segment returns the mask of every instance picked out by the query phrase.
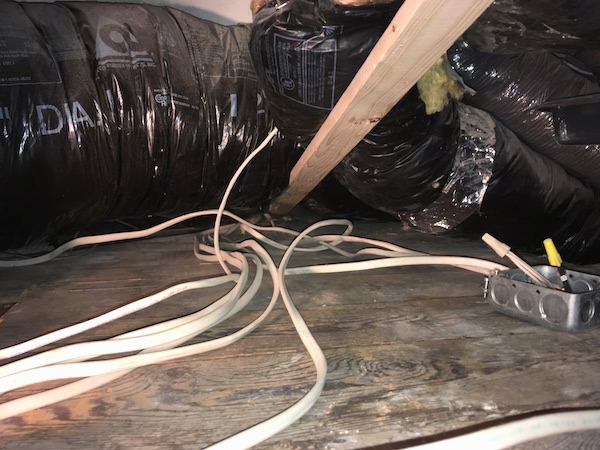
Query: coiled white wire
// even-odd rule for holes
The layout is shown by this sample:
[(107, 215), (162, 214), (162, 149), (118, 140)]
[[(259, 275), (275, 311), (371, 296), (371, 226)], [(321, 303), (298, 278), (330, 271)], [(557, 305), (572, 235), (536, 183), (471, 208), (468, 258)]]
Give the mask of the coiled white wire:
[[(142, 238), (189, 219), (209, 215), (216, 216), (214, 230), (198, 235), (194, 251), (196, 257), (204, 261), (218, 262), (225, 272), (224, 276), (178, 284), (97, 317), (1, 350), (0, 359), (11, 358), (101, 325), (152, 305), (185, 291), (228, 283), (235, 283), (227, 294), (206, 308), (193, 314), (129, 332), (105, 341), (84, 342), (47, 351), (0, 366), (0, 393), (48, 380), (83, 378), (70, 384), (0, 404), (0, 420), (70, 398), (112, 381), (138, 367), (215, 350), (238, 340), (259, 326), (271, 311), (280, 295), (302, 341), (314, 362), (316, 370), (316, 381), (310, 391), (294, 405), (263, 422), (211, 446), (215, 449), (236, 449), (248, 448), (278, 433), (306, 413), (318, 399), (326, 378), (328, 362), (293, 302), (286, 286), (285, 276), (363, 270), (421, 264), (451, 265), (484, 274), (490, 274), (507, 268), (496, 263), (472, 258), (431, 256), (384, 242), (351, 236), (352, 224), (346, 220), (329, 220), (316, 223), (300, 233), (282, 228), (256, 226), (225, 210), (228, 195), (245, 167), (278, 132), (275, 128), (240, 167), (230, 182), (219, 209), (187, 214), (146, 230), (74, 239), (46, 255), (26, 260), (0, 261), (0, 267), (16, 267), (46, 262), (66, 251), (79, 246)], [(545, 434), (598, 427), (600, 414), (595, 411), (542, 416), (531, 422), (518, 422), (426, 445), (421, 448), (501, 448), (539, 436), (539, 430), (543, 429)], [(245, 307), (254, 297), (262, 282), (264, 267), (273, 281), (273, 292), (268, 306), (258, 318), (231, 335), (205, 342), (180, 346), (204, 331), (222, 322)], [(294, 251), (322, 251), (330, 249), (345, 257), (368, 255), (379, 258), (365, 261), (291, 268), (287, 267)], [(237, 229), (254, 237), (237, 243), (220, 243), (220, 230), (232, 232), (236, 227), (220, 227), (222, 215), (233, 218), (238, 224)], [(294, 236), (293, 242), (285, 246), (260, 232), (272, 231)], [(341, 234), (313, 236), (308, 235), (322, 227), (345, 226)], [(337, 247), (345, 241), (373, 246), (352, 253)], [(278, 266), (259, 242), (285, 252)], [(87, 360), (103, 355), (114, 355), (138, 350), (137, 354), (96, 361)], [(521, 430), (532, 422), (532, 432), (514, 433), (515, 429)], [(254, 277), (248, 286), (251, 262), (255, 267)], [(560, 422), (565, 426), (543, 427)], [(512, 438), (498, 440), (498, 434)]]

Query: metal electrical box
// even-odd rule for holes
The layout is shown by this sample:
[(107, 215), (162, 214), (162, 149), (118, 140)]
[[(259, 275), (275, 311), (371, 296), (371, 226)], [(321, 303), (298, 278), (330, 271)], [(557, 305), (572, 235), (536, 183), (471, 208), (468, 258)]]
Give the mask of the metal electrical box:
[[(567, 274), (572, 293), (536, 285), (520, 268), (500, 272), (487, 278), (486, 286), (484, 294), (493, 309), (518, 318), (554, 329), (565, 331), (579, 331), (600, 326), (600, 276), (567, 270)], [(558, 286), (562, 285), (557, 269), (551, 266), (535, 266), (533, 268)]]

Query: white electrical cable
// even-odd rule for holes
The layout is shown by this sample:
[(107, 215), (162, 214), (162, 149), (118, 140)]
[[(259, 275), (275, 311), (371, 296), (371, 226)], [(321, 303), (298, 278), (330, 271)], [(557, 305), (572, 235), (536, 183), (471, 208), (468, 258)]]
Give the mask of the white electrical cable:
[(223, 216), (228, 198), (237, 180), (243, 171), (255, 156), (259, 154), (261, 150), (265, 148), (278, 132), (278, 129), (274, 127), (273, 129), (264, 140), (243, 162), (234, 174), (231, 181), (228, 185), (223, 197), (215, 219), (214, 236), (214, 246), (217, 250), (216, 255), (221, 266), (227, 275), (228, 274), (232, 273), (225, 263), (222, 252), (218, 251), (219, 247), (219, 240), (220, 236), (219, 231), (220, 224)]
[(215, 278), (189, 282), (181, 283), (152, 295), (121, 307), (97, 317), (47, 334), (13, 346), (0, 350), (0, 359), (7, 359), (27, 352), (80, 333), (118, 319), (158, 303), (172, 296), (185, 291), (204, 287), (215, 286), (240, 279), (238, 274), (233, 274)]
[(290, 297), (285, 281), (285, 271), (295, 247), (313, 230), (323, 226), (334, 225), (345, 225), (347, 221), (332, 220), (315, 224), (300, 233), (285, 252), (278, 269), (280, 292), (286, 308), (301, 339), (313, 360), (317, 371), (316, 382), (307, 394), (300, 400), (283, 412), (263, 422), (226, 439), (208, 448), (212, 450), (245, 449), (253, 446), (278, 433), (300, 418), (312, 407), (319, 397), (325, 382), (327, 371), (327, 364), (325, 356)]
[[(0, 404), (0, 420), (25, 412), (79, 395), (116, 379), (128, 373), (131, 369), (126, 369), (77, 381), (68, 385)], [(269, 305), (261, 315), (248, 325), (232, 335), (180, 349), (169, 352), (164, 352), (189, 340), (189, 335), (164, 345), (146, 349), (141, 353), (160, 353), (163, 361), (217, 349), (230, 344), (240, 339), (256, 328), (267, 316), (275, 305), (278, 295), (276, 279), (277, 270), (273, 262), (269, 260), (269, 255), (262, 249), (255, 249), (261, 256), (265, 256), (265, 261), (274, 280), (273, 294)], [(142, 335), (156, 328), (162, 328), (166, 325), (171, 326), (182, 319), (173, 319), (173, 320), (132, 332), (126, 333), (112, 339), (119, 339), (125, 337)], [(245, 303), (252, 298), (257, 290), (257, 286), (252, 292), (248, 292), (248, 298)], [(241, 300), (239, 309), (246, 305)], [(230, 316), (238, 311), (230, 311)], [(259, 264), (258, 271), (262, 270)]]
[[(326, 250), (330, 250), (342, 256), (349, 258), (356, 256), (356, 254), (338, 248), (337, 245), (344, 240), (339, 237), (351, 237), (347, 235), (352, 231), (353, 226), (351, 222), (347, 221), (347, 228), (341, 235), (337, 235), (331, 241), (314, 239), (310, 236), (303, 237), (307, 242), (316, 243), (316, 245), (308, 247), (296, 247), (295, 252), (317, 252)], [(238, 228), (242, 233), (246, 233), (252, 236), (258, 241), (263, 243), (274, 249), (287, 250), (288, 245), (280, 243), (269, 238), (257, 230), (263, 230), (290, 235), (296, 237), (299, 233), (296, 231), (278, 227), (269, 228), (271, 227), (248, 226), (241, 223)], [(203, 238), (202, 241), (206, 244), (201, 244), (197, 235), (196, 240), (196, 246), (202, 246), (204, 252), (209, 248), (214, 248), (215, 244), (213, 239), (211, 239), (214, 229), (208, 230), (211, 234), (205, 232), (198, 234)], [(227, 244), (219, 241), (219, 248), (236, 248)], [(219, 260), (216, 256), (209, 261), (214, 262)], [(208, 244), (212, 242), (212, 245)]]
[(490, 234), (486, 233), (482, 236), (482, 240), (501, 257), (508, 257), (513, 263), (533, 280), (538, 285), (554, 289), (560, 289), (562, 288), (553, 283), (541, 274), (511, 251), (509, 246), (490, 235)]
[(466, 267), (470, 267), (472, 271), (478, 272), (486, 275), (490, 275), (503, 266), (491, 261), (482, 261), (474, 258), (462, 257), (440, 256), (423, 256), (417, 255), (415, 256), (390, 258), (346, 263), (330, 264), (288, 269), (285, 273), (291, 275), (337, 273), (366, 270), (413, 265), (446, 265)]
[[(179, 284), (95, 318), (11, 347), (0, 350), (0, 358), (12, 357), (134, 312), (184, 291), (233, 282), (234, 286), (230, 292), (206, 308), (190, 315), (122, 334), (106, 341), (85, 342), (41, 353), (0, 367), (0, 393), (41, 381), (56, 379), (88, 377), (63, 386), (0, 404), (0, 419), (64, 400), (114, 380), (137, 367), (218, 349), (238, 340), (259, 326), (273, 308), (280, 294), (299, 335), (314, 362), (316, 370), (316, 383), (305, 396), (289, 408), (265, 421), (214, 445), (213, 449), (238, 449), (250, 447), (281, 431), (306, 413), (318, 399), (326, 379), (327, 367), (325, 356), (293, 303), (284, 278), (289, 275), (332, 273), (421, 264), (447, 264), (485, 274), (508, 269), (496, 263), (464, 257), (432, 256), (387, 243), (350, 235), (352, 224), (346, 220), (329, 220), (312, 225), (300, 233), (285, 228), (256, 226), (225, 210), (227, 199), (237, 179), (249, 162), (278, 133), (275, 128), (267, 138), (242, 164), (230, 181), (219, 209), (187, 214), (146, 230), (74, 239), (46, 255), (26, 260), (0, 261), (0, 267), (16, 267), (44, 262), (78, 246), (146, 237), (173, 225), (199, 216), (216, 215), (214, 229), (200, 234), (194, 247), (194, 256), (203, 261), (220, 263), (227, 275), (211, 279)], [(550, 433), (584, 429), (598, 426), (600, 411), (587, 411), (583, 414), (564, 413), (536, 417), (534, 422), (519, 421), (419, 447), (424, 449), (454, 448), (506, 448), (488, 446), (485, 439), (500, 442), (498, 434), (520, 434), (518, 443), (538, 436), (540, 428)], [(201, 343), (179, 346), (243, 309), (257, 293), (263, 277), (263, 265), (268, 271), (273, 281), (273, 292), (269, 304), (259, 317), (233, 334)], [(286, 268), (295, 251), (320, 251), (328, 249), (348, 258), (360, 256), (379, 257), (374, 260), (290, 268)], [(255, 240), (221, 243), (220, 236), (224, 233), (232, 233), (237, 229), (252, 236)], [(311, 236), (312, 231), (329, 226), (344, 226), (346, 231), (333, 235)], [(278, 267), (258, 241), (285, 252)], [(260, 232), (275, 232), (294, 236), (292, 243), (285, 246)], [(99, 361), (85, 361), (101, 355), (110, 355), (139, 350), (138, 354)], [(337, 247), (344, 242), (374, 246), (350, 252)], [(249, 267), (247, 257), (254, 262), (256, 269), (252, 283), (248, 286)], [(222, 216), (233, 218), (239, 225), (220, 226)], [(563, 428), (552, 425), (560, 419)], [(236, 268), (240, 273), (231, 273), (230, 267)], [(532, 430), (522, 430), (532, 422)], [(308, 247), (300, 247), (300, 243), (307, 243)]]
[[(17, 374), (20, 383), (19, 387), (33, 383), (27, 382), (25, 377), (20, 376), (19, 372), (29, 369), (58, 363), (72, 359), (90, 359), (98, 356), (136, 351), (170, 342), (182, 335), (191, 336), (198, 334), (221, 322), (234, 307), (241, 295), (241, 289), (246, 283), (248, 272), (248, 267), (245, 263), (240, 279), (234, 288), (224, 297), (219, 301), (192, 316), (196, 316), (192, 320), (188, 320), (176, 327), (163, 328), (159, 331), (154, 330), (127, 336), (121, 336), (117, 339), (78, 343), (47, 351), (0, 367), (0, 378), (3, 383), (0, 387), (0, 394), (11, 389), (11, 380), (3, 377), (7, 377), (12, 374)], [(43, 381), (43, 376), (37, 380)], [(69, 373), (65, 371), (63, 375)], [(71, 378), (67, 376), (63, 378)]]
[(439, 441), (413, 447), (412, 450), (477, 450), (481, 449), (490, 450), (501, 450), (529, 441), (553, 435), (588, 430), (600, 429), (600, 410), (588, 410), (586, 411), (577, 411), (543, 414), (487, 428), (474, 432)]
[[(218, 215), (218, 210), (213, 209), (185, 214), (144, 230), (128, 232), (122, 232), (111, 234), (76, 238), (63, 244), (47, 254), (26, 259), (12, 260), (0, 260), (0, 268), (6, 268), (21, 267), (40, 264), (51, 260), (70, 250), (80, 247), (94, 245), (146, 238), (180, 223), (199, 217), (212, 216)], [(229, 211), (225, 210), (222, 215), (230, 218), (242, 225), (249, 227), (256, 227), (251, 223)], [(287, 234), (293, 234), (298, 232), (291, 230), (287, 230)]]
[[(215, 215), (219, 210), (206, 210), (204, 211), (189, 213), (164, 222), (153, 227), (144, 230), (128, 232), (123, 232), (111, 234), (76, 238), (63, 244), (47, 254), (32, 258), (16, 260), (0, 260), (0, 268), (20, 267), (34, 265), (47, 262), (70, 250), (78, 247), (145, 238), (153, 235), (163, 230), (188, 220), (200, 217)], [(237, 221), (250, 225), (250, 223), (232, 213), (225, 211), (224, 215), (232, 218)]]
[[(326, 250), (328, 249), (342, 256), (350, 258), (356, 255), (338, 248), (337, 245), (342, 241), (338, 236), (348, 236), (352, 230), (353, 226), (349, 220), (345, 224), (346, 226), (346, 230), (336, 237), (339, 239), (333, 239), (332, 242), (327, 242), (326, 240), (314, 239), (314, 242), (319, 242), (319, 244), (312, 247), (296, 247), (295, 252), (316, 252)], [(268, 231), (278, 231), (295, 236), (299, 235), (295, 231), (291, 233), (290, 230), (283, 228), (278, 228), (271, 230), (267, 227), (249, 227), (242, 224), (241, 230), (246, 232), (258, 240), (268, 245), (273, 248), (286, 251), (289, 246), (277, 242), (260, 233), (259, 230)], [(313, 242), (312, 236), (305, 236), (304, 240), (308, 242)]]

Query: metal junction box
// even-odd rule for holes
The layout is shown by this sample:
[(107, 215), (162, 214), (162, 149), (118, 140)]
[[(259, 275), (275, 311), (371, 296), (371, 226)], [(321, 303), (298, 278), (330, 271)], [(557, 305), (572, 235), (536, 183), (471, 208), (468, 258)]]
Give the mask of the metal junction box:
[[(496, 310), (512, 316), (557, 330), (568, 331), (579, 331), (600, 326), (600, 276), (568, 270), (566, 271), (573, 294), (561, 290), (544, 287), (537, 285), (523, 272), (519, 268), (500, 272), (486, 279), (486, 286), (484, 294), (491, 306)], [(557, 269), (551, 266), (534, 266), (534, 269), (557, 285), (562, 286)]]

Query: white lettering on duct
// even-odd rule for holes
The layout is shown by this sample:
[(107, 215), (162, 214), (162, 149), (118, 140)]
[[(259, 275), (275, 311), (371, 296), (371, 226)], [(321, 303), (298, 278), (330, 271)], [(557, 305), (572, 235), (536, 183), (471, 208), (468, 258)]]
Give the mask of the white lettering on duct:
[(53, 105), (36, 105), (36, 109), (39, 123), (40, 123), (40, 130), (42, 135), (50, 135), (59, 133), (63, 127), (63, 117), (59, 109)]

